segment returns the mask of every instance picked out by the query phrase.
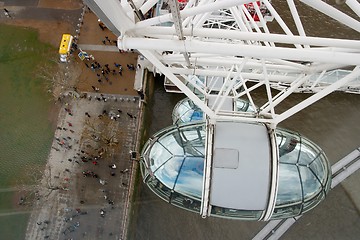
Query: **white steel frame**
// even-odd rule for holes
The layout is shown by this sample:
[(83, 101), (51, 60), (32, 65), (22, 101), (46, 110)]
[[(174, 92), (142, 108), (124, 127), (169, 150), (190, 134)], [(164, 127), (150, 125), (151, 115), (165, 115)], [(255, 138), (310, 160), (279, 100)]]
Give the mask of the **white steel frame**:
[[(343, 0), (347, 12), (343, 12), (321, 0), (297, 0), (277, 1), (275, 5), (268, 0), (261, 0), (261, 8), (255, 1), (247, 0), (189, 0), (183, 9), (179, 8), (177, 0), (132, 0), (131, 4), (126, 0), (87, 0), (95, 3), (121, 33), (118, 39), (118, 48), (124, 50), (135, 49), (151, 63), (156, 71), (164, 75), (182, 92), (204, 111), (207, 117), (208, 136), (206, 145), (207, 153), (201, 211), (203, 217), (208, 216), (211, 209), (209, 202), (209, 187), (211, 176), (212, 141), (211, 134), (218, 120), (236, 120), (265, 123), (270, 129), (274, 129), (281, 122), (336, 90), (360, 93), (360, 3), (356, 0)], [(352, 33), (352, 39), (320, 37), (305, 28), (304, 20), (297, 10), (299, 6), (318, 11), (319, 15), (324, 15)], [(234, 101), (238, 98), (247, 98), (254, 109), (258, 106), (255, 116), (235, 111), (225, 111), (222, 107), (225, 98), (231, 97)], [(309, 92), (308, 98), (287, 109), (279, 111), (279, 105), (294, 92)], [(258, 103), (253, 93), (260, 88), (264, 88), (267, 98), (266, 102)], [(257, 22), (251, 17), (245, 5), (252, 3), (259, 18)], [(288, 13), (287, 20), (278, 13), (276, 4), (282, 4), (282, 13), (286, 4)], [(279, 26), (283, 33), (275, 32), (266, 24), (269, 19)], [(274, 203), (272, 201), (265, 217), (267, 220), (271, 216)], [(216, 97), (215, 103), (211, 108), (207, 104), (209, 97)], [(276, 194), (277, 184), (275, 180), (272, 187), (272, 194)], [(270, 14), (262, 15), (264, 6)], [(170, 7), (161, 9), (164, 2)], [(221, 78), (220, 88), (215, 89), (218, 84)], [(206, 83), (200, 79), (208, 78)], [(276, 94), (271, 88), (277, 89)], [(200, 94), (195, 94), (194, 89)]]
[[(255, 2), (248, 0), (189, 0), (185, 7), (179, 11), (177, 0), (137, 0), (131, 5), (125, 0), (111, 0), (107, 1), (93, 0), (121, 33), (118, 42), (118, 47), (123, 50), (136, 49), (151, 62), (157, 71), (163, 74), (205, 112), (211, 123), (221, 119), (264, 122), (271, 128), (275, 128), (282, 121), (336, 90), (353, 90), (360, 93), (360, 25), (359, 2), (352, 0), (345, 1), (350, 13), (345, 13), (321, 0), (287, 0), (287, 8), (295, 25), (293, 26), (285, 21), (277, 11), (277, 7), (268, 0), (260, 1), (284, 33), (273, 33), (267, 25), (267, 16), (263, 17), (261, 10)], [(326, 15), (355, 33), (355, 39), (346, 39), (308, 36), (297, 8), (300, 4)], [(230, 97), (235, 100), (240, 97), (245, 97), (254, 105), (259, 107), (255, 118), (236, 112), (222, 111), (220, 99), (216, 109), (207, 106), (205, 100), (215, 94), (219, 99)], [(282, 112), (277, 111), (277, 107), (293, 92), (310, 92), (309, 98)], [(199, 78), (212, 78), (216, 76), (224, 79), (221, 91), (213, 91), (212, 87), (206, 84), (202, 84)], [(258, 104), (252, 96), (253, 92), (263, 86), (267, 95), (267, 103)], [(346, 69), (349, 73), (329, 82), (328, 72)], [(255, 22), (244, 5), (252, 2), (260, 21)], [(139, 11), (147, 17), (144, 19), (139, 19), (135, 13)], [(169, 8), (160, 10), (162, 2), (168, 3)], [(148, 17), (150, 11), (163, 15)], [(270, 90), (270, 86), (281, 91), (275, 94)], [(202, 98), (192, 92), (194, 88), (201, 93)]]

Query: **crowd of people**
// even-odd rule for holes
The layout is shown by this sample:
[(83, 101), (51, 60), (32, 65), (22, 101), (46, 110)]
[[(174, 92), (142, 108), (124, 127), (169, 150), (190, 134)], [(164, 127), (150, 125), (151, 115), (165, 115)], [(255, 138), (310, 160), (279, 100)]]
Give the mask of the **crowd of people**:
[[(97, 75), (96, 76), (97, 83), (93, 83), (92, 87), (93, 91), (98, 92), (100, 91), (100, 87), (105, 84), (113, 85), (113, 81), (125, 81), (127, 80), (123, 78), (123, 73), (124, 69), (122, 65), (116, 62), (115, 62), (111, 65), (107, 63), (103, 64), (101, 64), (97, 61), (94, 59), (89, 59), (84, 61), (85, 66), (94, 73), (93, 76)], [(131, 64), (127, 64), (127, 70), (130, 71), (135, 71), (136, 69), (134, 65), (135, 64), (129, 63)]]
[[(106, 218), (107, 214), (113, 211), (117, 205), (115, 199), (116, 195), (113, 189), (113, 182), (125, 189), (128, 187), (128, 182), (120, 179), (127, 179), (127, 175), (130, 173), (128, 168), (120, 168), (117, 166), (124, 166), (123, 159), (114, 158), (106, 153), (101, 133), (102, 129), (97, 129), (91, 136), (91, 140), (84, 138), (84, 131), (86, 124), (89, 120), (95, 120), (99, 123), (104, 121), (105, 125), (110, 121), (117, 121), (119, 130), (125, 123), (136, 119), (134, 112), (128, 112), (124, 109), (120, 109), (122, 103), (117, 103), (117, 98), (112, 95), (94, 93), (90, 93), (85, 97), (90, 101), (95, 101), (100, 107), (83, 109), (86, 111), (80, 111), (77, 105), (71, 105), (71, 103), (77, 100), (68, 101), (74, 97), (70, 94), (62, 98), (63, 107), (65, 116), (63, 121), (61, 121), (57, 127), (52, 148), (61, 155), (66, 157), (59, 159), (61, 163), (71, 164), (75, 169), (64, 168), (65, 173), (75, 172), (84, 178), (82, 187), (84, 192), (87, 186), (93, 187), (96, 186), (100, 189), (98, 199), (104, 199), (100, 201), (98, 213), (101, 218)], [(73, 232), (80, 231), (81, 216), (83, 212), (78, 208), (77, 212), (69, 211), (64, 219), (66, 223), (66, 227), (63, 231), (64, 236), (70, 236)], [(71, 187), (71, 182), (74, 177), (69, 175), (63, 179), (60, 189), (68, 191)], [(78, 197), (78, 204), (86, 206), (88, 200), (87, 196), (80, 193)], [(124, 146), (118, 146), (118, 151)], [(125, 102), (130, 103), (130, 101)]]

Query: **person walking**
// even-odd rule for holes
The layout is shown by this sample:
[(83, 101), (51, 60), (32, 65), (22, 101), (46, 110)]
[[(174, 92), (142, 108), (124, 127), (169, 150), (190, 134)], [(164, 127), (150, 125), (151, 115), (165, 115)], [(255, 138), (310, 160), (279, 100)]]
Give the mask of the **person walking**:
[(5, 16), (9, 17), (10, 19), (11, 17), (9, 11), (5, 8), (3, 9), (4, 11)]
[(122, 75), (122, 69), (123, 71), (122, 65), (119, 64), (119, 73), (121, 77)]

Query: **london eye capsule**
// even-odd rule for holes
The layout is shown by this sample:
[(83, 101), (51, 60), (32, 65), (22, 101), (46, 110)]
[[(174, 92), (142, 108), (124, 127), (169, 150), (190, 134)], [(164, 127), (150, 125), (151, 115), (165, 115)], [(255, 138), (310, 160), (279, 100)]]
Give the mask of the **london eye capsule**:
[[(207, 154), (211, 155), (211, 166), (208, 215), (220, 217), (247, 220), (269, 220), (293, 217), (301, 215), (317, 206), (326, 195), (330, 187), (331, 181), (331, 172), (326, 156), (319, 146), (298, 133), (279, 128), (272, 132), (262, 123), (231, 122), (218, 122), (210, 138), (204, 120), (187, 122), (171, 126), (156, 133), (144, 146), (141, 159), (141, 170), (144, 181), (151, 190), (161, 198), (173, 205), (191, 211), (201, 213), (203, 207), (204, 187)], [(211, 138), (212, 144), (208, 145)]]

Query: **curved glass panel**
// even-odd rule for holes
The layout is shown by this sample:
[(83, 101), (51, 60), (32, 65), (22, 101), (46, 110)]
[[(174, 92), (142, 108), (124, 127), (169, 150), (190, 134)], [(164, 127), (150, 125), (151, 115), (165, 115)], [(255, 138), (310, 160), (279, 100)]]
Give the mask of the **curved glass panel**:
[(204, 144), (205, 140), (202, 136), (201, 138), (197, 138), (189, 141), (184, 141), (183, 144), (185, 155), (190, 156), (199, 156), (203, 157), (204, 156), (203, 154), (205, 150), (204, 148), (205, 148)]
[(173, 122), (175, 124), (186, 122), (194, 121), (203, 120), (203, 114), (202, 110), (193, 103), (189, 98), (186, 98), (177, 103), (172, 114)]
[(192, 198), (190, 198), (176, 192), (174, 192), (171, 197), (171, 204), (172, 204), (178, 207), (195, 212), (200, 213), (201, 202), (200, 200), (196, 200)]
[(149, 157), (149, 164), (152, 171), (154, 171), (172, 156), (169, 151), (160, 144), (157, 142), (155, 142), (152, 146), (150, 150)]
[[(293, 214), (299, 215), (313, 208), (319, 203), (330, 187), (331, 179), (330, 167), (326, 157), (322, 150), (315, 144), (306, 138), (299, 135), (288, 130), (281, 129), (277, 129), (276, 134), (277, 135), (276, 139), (279, 145), (279, 163), (279, 182), (275, 210), (272, 219), (294, 216)], [(297, 206), (300, 202), (301, 206)]]
[(304, 212), (308, 211), (312, 209), (316, 206), (324, 199), (326, 194), (325, 195), (325, 191), (321, 191), (320, 193), (313, 198), (307, 201), (303, 204), (303, 212)]
[(164, 200), (168, 202), (170, 198), (171, 192), (171, 191), (169, 188), (162, 184), (163, 183), (154, 177), (150, 177), (152, 178), (148, 178), (147, 182), (146, 182), (149, 187), (153, 192)]
[(313, 162), (313, 159), (314, 161), (319, 153), (320, 155), (320, 152), (317, 147), (313, 147), (315, 146), (305, 139), (303, 139), (302, 144), (302, 148), (299, 160), (299, 163), (303, 165), (307, 165)]
[(182, 105), (179, 105), (179, 113), (183, 113), (180, 115), (181, 114), (177, 114), (177, 117), (184, 121), (190, 121), (192, 115), (194, 111), (189, 105), (190, 104), (186, 104)]
[(255, 112), (255, 109), (251, 106), (250, 102), (240, 99), (237, 99), (235, 102), (235, 106), (237, 111), (246, 112)]
[[(154, 138), (146, 143), (142, 154), (142, 173), (148, 186), (163, 199), (179, 207), (196, 212), (200, 212), (203, 180), (206, 126), (204, 122), (190, 122), (183, 124), (169, 127), (156, 134)], [(315, 207), (324, 197), (330, 186), (330, 168), (324, 153), (317, 145), (297, 133), (282, 129), (276, 129), (276, 138), (279, 149), (279, 175), (275, 209), (271, 219), (276, 219), (297, 216)], [(224, 208), (220, 206), (212, 206), (211, 215), (222, 217), (253, 220), (258, 220), (262, 215), (263, 211), (258, 211)]]
[(288, 132), (281, 129), (277, 129), (276, 134), (276, 139), (278, 144), (279, 150), (280, 163), (281, 162), (289, 163), (293, 163), (293, 164), (298, 162), (299, 154), (301, 150), (300, 137), (297, 135), (293, 133)]
[(144, 178), (145, 180), (148, 175), (149, 173), (149, 170), (148, 172), (146, 166), (145, 168), (145, 164), (142, 160), (140, 163), (140, 168), (141, 174)]
[(188, 141), (193, 143), (194, 145), (196, 142), (201, 143), (204, 141), (205, 135), (203, 133), (202, 129), (198, 129), (194, 131), (194, 129), (184, 129), (181, 131), (181, 135), (184, 142), (188, 142)]
[(172, 155), (179, 155), (183, 156), (184, 155), (184, 151), (182, 142), (178, 132), (176, 131), (172, 131), (170, 132), (159, 139), (158, 138), (158, 142), (166, 148), (171, 154)]
[(176, 192), (180, 192), (184, 195), (192, 197), (199, 200), (202, 199), (198, 196), (201, 196), (203, 179), (204, 158), (194, 157), (187, 157), (184, 162), (179, 175), (174, 189)]
[(324, 153), (320, 153), (322, 154), (318, 155), (318, 158), (310, 164), (310, 168), (314, 173), (315, 171), (316, 175), (319, 179), (322, 185), (326, 185), (327, 182), (329, 182), (329, 177), (330, 175), (329, 170), (330, 170), (328, 165), (326, 157)]
[(300, 203), (295, 205), (291, 204), (290, 206), (286, 206), (275, 208), (272, 217), (272, 219), (283, 218), (287, 218), (296, 216), (301, 214), (302, 208), (302, 203)]
[(302, 192), (298, 169), (297, 166), (288, 164), (280, 164), (279, 167), (279, 181), (278, 192), (276, 201), (276, 205), (282, 205), (292, 203), (297, 203), (302, 202)]
[(212, 216), (220, 217), (237, 219), (248, 220), (258, 220), (261, 216), (263, 212), (264, 211), (256, 210), (242, 210), (230, 209), (216, 206), (212, 206), (211, 213)]
[[(144, 152), (142, 153), (143, 161), (147, 161), (147, 158), (150, 158), (150, 174), (160, 181), (161, 185), (158, 183), (148, 182), (148, 185), (153, 188), (155, 193), (167, 200), (169, 195), (165, 189), (174, 190), (172, 199), (180, 206), (184, 207), (183, 201), (185, 197), (193, 200), (200, 201), (201, 197), (204, 162), (205, 140), (205, 124), (202, 122), (170, 127), (156, 134), (156, 141), (152, 140), (145, 144)], [(191, 201), (184, 201), (186, 203)], [(184, 204), (190, 206), (191, 204)]]
[(182, 164), (183, 164), (184, 158), (182, 157), (173, 157), (168, 161), (157, 169), (154, 173), (154, 175), (158, 178), (156, 179), (161, 179), (161, 182), (169, 188), (173, 190), (175, 182), (179, 174), (180, 169)]
[(310, 198), (311, 198), (319, 192), (322, 191), (322, 187), (320, 183), (314, 174), (310, 169), (306, 167), (300, 166), (299, 168), (301, 177), (302, 187), (303, 185), (304, 199), (305, 201)]
[[(198, 106), (194, 104), (194, 102), (188, 98), (186, 98), (178, 102), (174, 108), (172, 115), (174, 125), (175, 124), (184, 123), (186, 122), (203, 120), (203, 112)], [(235, 102), (235, 107), (236, 111), (243, 112), (255, 112), (254, 108), (251, 106), (250, 102), (241, 99), (237, 99)]]

